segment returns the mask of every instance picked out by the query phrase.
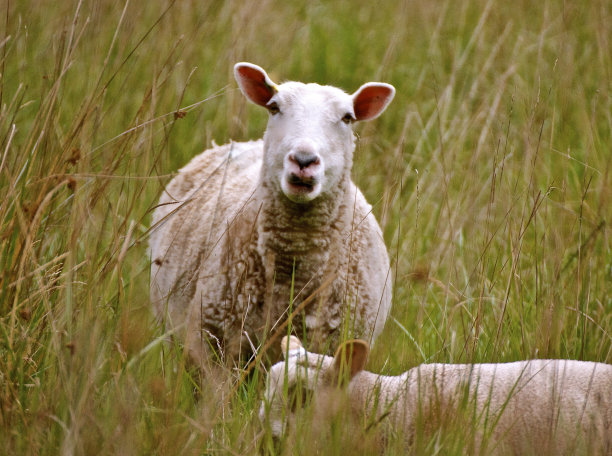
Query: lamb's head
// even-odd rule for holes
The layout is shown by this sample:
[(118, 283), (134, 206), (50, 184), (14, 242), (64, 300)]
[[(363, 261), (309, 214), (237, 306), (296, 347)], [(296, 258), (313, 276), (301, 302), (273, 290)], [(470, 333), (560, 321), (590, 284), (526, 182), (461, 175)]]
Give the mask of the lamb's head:
[(266, 180), (290, 200), (296, 203), (306, 203), (329, 191), (350, 175), (354, 147), (353, 122), (374, 119), (384, 111), (393, 98), (396, 90), (390, 84), (370, 82), (360, 87), (354, 94), (350, 95), (335, 87), (289, 82), (276, 85), (261, 67), (248, 63), (237, 63), (234, 68), (235, 77), (243, 94), (252, 102), (269, 110), (269, 120), (264, 139), (264, 160), (263, 171)]
[(269, 423), (272, 434), (276, 437), (282, 436), (285, 432), (287, 424), (293, 422), (295, 416), (299, 411), (297, 407), (306, 397), (310, 397), (314, 400), (324, 395), (329, 395), (330, 390), (346, 384), (359, 372), (363, 369), (366, 363), (369, 350), (368, 344), (362, 340), (349, 340), (339, 347), (334, 357), (320, 355), (306, 351), (299, 340), (293, 336), (285, 336), (281, 343), (281, 348), (286, 360), (271, 367), (266, 380), (266, 389), (259, 413), (261, 421)]

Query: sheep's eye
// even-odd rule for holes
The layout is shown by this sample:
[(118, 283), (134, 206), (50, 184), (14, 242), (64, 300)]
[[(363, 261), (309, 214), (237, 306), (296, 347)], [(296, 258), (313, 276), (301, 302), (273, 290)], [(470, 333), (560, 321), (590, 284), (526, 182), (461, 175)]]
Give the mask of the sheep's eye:
[(346, 113), (341, 119), (344, 123), (349, 124), (353, 121), (353, 117), (350, 113)]
[(277, 103), (275, 102), (274, 102), (266, 106), (271, 115), (275, 115), (279, 113), (280, 113), (280, 109)]

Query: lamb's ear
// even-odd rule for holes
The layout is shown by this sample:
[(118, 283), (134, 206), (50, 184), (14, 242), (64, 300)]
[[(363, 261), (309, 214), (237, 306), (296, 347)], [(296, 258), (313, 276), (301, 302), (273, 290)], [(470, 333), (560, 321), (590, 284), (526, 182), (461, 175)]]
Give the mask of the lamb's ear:
[(284, 336), (281, 341), (281, 350), (284, 357), (287, 358), (304, 350), (303, 346), (301, 342), (297, 337), (291, 335), (288, 337)]
[(258, 105), (265, 107), (269, 100), (278, 90), (276, 85), (261, 67), (247, 62), (239, 62), (234, 67), (234, 76), (243, 94), (252, 102)]
[(352, 96), (353, 100), (353, 106), (356, 120), (360, 121), (373, 119), (379, 116), (386, 108), (392, 100), (395, 94), (395, 88), (390, 84), (374, 82), (363, 84)]
[(368, 343), (363, 340), (350, 340), (344, 343), (338, 348), (334, 357), (334, 367), (340, 381), (348, 378), (348, 380), (352, 379), (357, 373), (363, 370), (366, 364), (369, 351)]

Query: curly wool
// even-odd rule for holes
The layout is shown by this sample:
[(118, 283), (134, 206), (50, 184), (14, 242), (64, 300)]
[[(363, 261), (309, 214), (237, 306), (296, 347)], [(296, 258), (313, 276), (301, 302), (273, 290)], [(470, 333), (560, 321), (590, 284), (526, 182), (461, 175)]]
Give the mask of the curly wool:
[(157, 312), (182, 339), (191, 356), (200, 363), (207, 359), (209, 339), (216, 339), (228, 361), (235, 360), (251, 351), (288, 315), (291, 308), (318, 290), (316, 298), (303, 312), (292, 319), (293, 332), (305, 336), (311, 345), (320, 351), (338, 339), (343, 331), (373, 341), (382, 331), (391, 304), (389, 260), (380, 229), (367, 202), (350, 178), (355, 140), (348, 118), (356, 120), (369, 120), (379, 115), (393, 98), (394, 87), (383, 83), (367, 83), (351, 96), (334, 87), (289, 82), (276, 86), (260, 67), (242, 62), (235, 67), (236, 78), (245, 96), (257, 105), (274, 107), (263, 140), (215, 146), (196, 157), (168, 184), (153, 215), (151, 286), (151, 298)]
[[(304, 324), (314, 347), (321, 348), (323, 341), (336, 340), (349, 305), (354, 314), (354, 335), (371, 339), (379, 334), (386, 318), (389, 285), (371, 280), (388, 273), (389, 263), (380, 230), (363, 195), (348, 178), (330, 197), (315, 202), (308, 210), (296, 208), (276, 196), (258, 177), (263, 155), (263, 140), (244, 143), (233, 143), (211, 149), (193, 159), (168, 185), (153, 216), (153, 226), (161, 225), (151, 236), (152, 264), (152, 299), (159, 315), (166, 315), (172, 327), (182, 327), (183, 340), (195, 332), (188, 345), (193, 357), (201, 358), (206, 347), (201, 338), (210, 333), (224, 342), (225, 355), (233, 359), (250, 349), (246, 334), (256, 339), (286, 314), (292, 292), (306, 298), (331, 274), (336, 274), (335, 280), (305, 312), (305, 318), (298, 317), (293, 322), (295, 332), (300, 335)], [(381, 302), (382, 306), (364, 304)]]

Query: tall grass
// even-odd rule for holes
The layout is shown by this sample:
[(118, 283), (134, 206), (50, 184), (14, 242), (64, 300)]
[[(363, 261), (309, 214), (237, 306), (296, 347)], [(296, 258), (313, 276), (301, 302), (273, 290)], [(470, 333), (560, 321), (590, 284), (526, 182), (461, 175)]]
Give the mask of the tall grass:
[[(558, 1), (389, 2), (384, 5), (369, 1), (297, 2), (95, 1), (6, 0), (0, 6), (0, 447), (5, 454), (173, 454), (283, 452), (307, 453), (327, 441), (326, 454), (340, 454), (358, 431), (338, 423), (324, 441), (306, 435), (275, 447), (256, 420), (263, 368), (233, 393), (223, 384), (200, 378), (185, 362), (179, 344), (164, 343), (165, 331), (151, 316), (148, 299), (149, 265), (147, 242), (150, 213), (171, 173), (210, 144), (261, 136), (267, 115), (244, 101), (230, 75), (233, 62), (248, 60), (267, 68), (274, 80), (295, 79), (338, 85), (351, 91), (370, 79), (394, 83), (399, 94), (383, 118), (360, 127), (353, 177), (373, 205), (389, 247), (395, 280), (392, 316), (373, 352), (368, 368), (383, 374), (397, 373), (424, 361), (456, 362), (505, 361), (537, 357), (561, 357), (612, 362), (612, 175), (611, 164), (612, 126), (612, 3), (602, 0), (576, 5)], [(461, 453), (461, 436), (435, 434), (423, 448), (426, 452)], [(222, 368), (218, 374), (235, 385), (241, 373)]]

